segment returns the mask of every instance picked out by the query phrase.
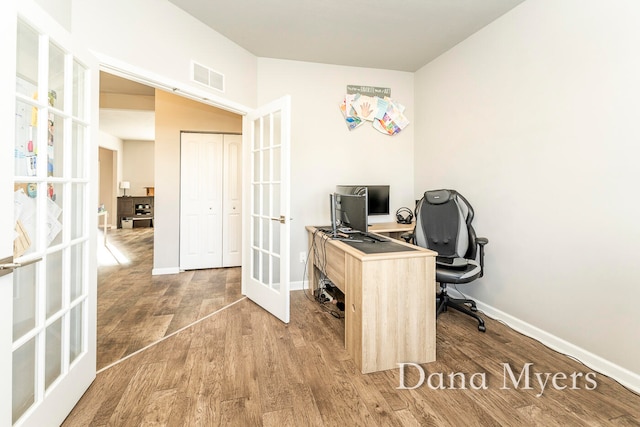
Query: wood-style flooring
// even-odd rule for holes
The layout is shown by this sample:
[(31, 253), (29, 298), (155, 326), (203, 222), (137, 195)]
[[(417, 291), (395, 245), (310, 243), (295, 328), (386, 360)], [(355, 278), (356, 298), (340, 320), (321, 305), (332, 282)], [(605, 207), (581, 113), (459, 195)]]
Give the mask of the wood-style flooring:
[[(123, 243), (134, 264), (122, 268), (102, 267), (99, 280), (98, 349), (99, 366), (104, 366), (203, 317), (204, 319), (119, 363), (102, 370), (65, 422), (63, 426), (494, 426), (640, 426), (640, 397), (607, 377), (516, 332), (501, 323), (485, 317), (488, 332), (479, 333), (475, 321), (452, 310), (440, 316), (437, 325), (437, 362), (408, 368), (402, 378), (399, 369), (363, 375), (359, 373), (344, 348), (344, 320), (333, 317), (301, 291), (291, 292), (291, 323), (284, 324), (240, 294), (239, 269), (208, 270), (163, 277), (151, 277), (148, 262), (151, 235), (134, 229), (132, 233), (112, 233), (109, 239)], [(525, 388), (523, 370), (530, 362), (530, 389)], [(546, 378), (551, 374), (543, 389), (538, 380)], [(511, 380), (506, 365), (514, 372)], [(406, 389), (398, 389), (403, 379)], [(555, 374), (557, 389), (551, 381)]]

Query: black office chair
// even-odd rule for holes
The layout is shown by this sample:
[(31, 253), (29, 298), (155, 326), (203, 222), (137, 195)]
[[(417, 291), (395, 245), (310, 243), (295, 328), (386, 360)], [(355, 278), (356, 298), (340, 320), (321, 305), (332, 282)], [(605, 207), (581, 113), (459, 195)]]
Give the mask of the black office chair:
[(484, 268), (484, 246), (488, 243), (488, 239), (477, 237), (471, 223), (474, 216), (473, 208), (465, 198), (454, 190), (444, 190), (425, 191), (423, 198), (418, 201), (416, 208), (416, 224), (414, 232), (403, 236), (406, 240), (415, 244), (439, 252), (436, 261), (436, 280), (440, 285), (441, 291), (438, 298), (437, 316), (450, 307), (475, 318), (479, 322), (478, 329), (483, 332), (487, 331), (483, 320), (476, 312), (477, 308), (474, 300), (468, 299), (451, 298), (447, 292), (447, 284), (465, 284), (483, 276)]

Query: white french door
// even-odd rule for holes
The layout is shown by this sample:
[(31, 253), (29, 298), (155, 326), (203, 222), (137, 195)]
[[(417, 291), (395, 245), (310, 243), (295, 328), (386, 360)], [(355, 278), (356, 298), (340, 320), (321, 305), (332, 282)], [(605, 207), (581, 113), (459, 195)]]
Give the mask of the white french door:
[(244, 201), (242, 288), (244, 294), (284, 322), (289, 323), (290, 305), (290, 124), (291, 97), (285, 96), (248, 114), (244, 119), (243, 127), (245, 160)]
[(21, 0), (13, 11), (9, 7), (10, 25), (2, 28), (3, 43), (10, 39), (9, 53), (16, 59), (11, 65), (12, 76), (0, 82), (11, 93), (12, 113), (9, 117), (3, 107), (3, 123), (12, 125), (2, 131), (0, 181), (4, 209), (0, 210), (0, 263), (13, 269), (5, 269), (0, 281), (2, 299), (0, 345), (0, 362), (3, 381), (0, 411), (0, 425), (42, 426), (60, 424), (93, 380), (96, 372), (96, 280), (95, 243), (97, 222), (95, 189), (97, 162), (97, 146), (92, 138), (96, 133), (91, 119), (97, 116), (97, 65), (92, 57), (75, 47), (68, 33), (30, 0)]

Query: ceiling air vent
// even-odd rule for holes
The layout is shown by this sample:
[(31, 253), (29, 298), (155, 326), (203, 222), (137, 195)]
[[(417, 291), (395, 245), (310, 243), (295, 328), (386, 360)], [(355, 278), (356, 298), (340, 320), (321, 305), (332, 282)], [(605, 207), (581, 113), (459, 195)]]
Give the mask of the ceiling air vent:
[(192, 80), (196, 82), (219, 91), (224, 92), (225, 76), (219, 72), (192, 61)]

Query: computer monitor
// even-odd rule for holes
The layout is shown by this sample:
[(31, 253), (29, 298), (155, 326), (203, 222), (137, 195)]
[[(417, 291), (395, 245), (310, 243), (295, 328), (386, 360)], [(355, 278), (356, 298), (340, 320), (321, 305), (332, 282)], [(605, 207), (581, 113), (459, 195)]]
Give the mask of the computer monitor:
[(382, 215), (390, 215), (390, 185), (336, 185), (336, 193), (343, 194), (364, 195), (367, 199), (367, 216)]
[(367, 232), (367, 199), (365, 195), (349, 194), (343, 194), (335, 193), (334, 197), (335, 215), (335, 223), (338, 228), (346, 227), (363, 232)]
[(390, 185), (376, 185), (374, 186), (367, 186), (368, 206), (368, 215), (390, 215)]

